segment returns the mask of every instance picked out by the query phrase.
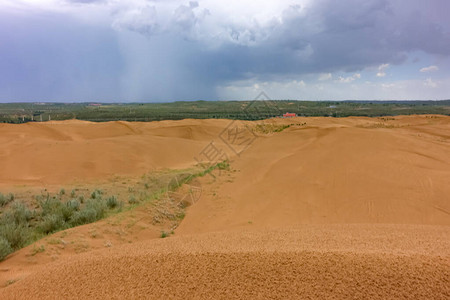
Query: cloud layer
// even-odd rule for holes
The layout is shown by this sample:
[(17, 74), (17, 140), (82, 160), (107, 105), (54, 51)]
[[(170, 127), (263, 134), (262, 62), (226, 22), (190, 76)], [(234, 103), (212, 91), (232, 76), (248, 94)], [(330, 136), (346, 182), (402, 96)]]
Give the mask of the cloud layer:
[[(337, 91), (346, 98), (363, 98), (348, 85), (357, 85), (358, 89), (372, 92), (367, 98), (395, 98), (397, 94), (387, 95), (386, 86), (421, 80), (424, 98), (450, 98), (448, 89), (438, 83), (449, 79), (450, 29), (444, 12), (450, 10), (450, 3), (444, 0), (418, 1), (357, 0), (275, 1), (162, 1), (78, 0), (66, 1), (48, 0), (37, 4), (32, 1), (0, 1), (0, 101), (42, 100), (63, 101), (156, 101), (237, 98), (246, 98), (255, 85), (272, 89), (272, 98), (284, 98), (298, 92), (298, 99), (340, 98), (322, 90)], [(414, 94), (406, 94), (401, 97), (417, 99)]]

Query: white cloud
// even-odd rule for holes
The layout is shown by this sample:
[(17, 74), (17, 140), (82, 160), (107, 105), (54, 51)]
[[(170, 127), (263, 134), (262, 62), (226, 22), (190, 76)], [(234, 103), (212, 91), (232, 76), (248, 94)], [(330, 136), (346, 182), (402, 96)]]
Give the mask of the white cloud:
[[(323, 81), (319, 83), (311, 83), (307, 81), (304, 86), (298, 81), (273, 81), (261, 83), (256, 79), (252, 79), (232, 82), (226, 85), (218, 87), (218, 92), (222, 99), (237, 99), (241, 100), (254, 99), (262, 89), (272, 99), (323, 100), (329, 99), (344, 100), (352, 99), (357, 100), (427, 100), (444, 99), (448, 98), (448, 92), (446, 87), (450, 85), (450, 77), (436, 81), (429, 79), (425, 81), (421, 80), (401, 80), (381, 83), (371, 82), (353, 81), (350, 89), (346, 85), (344, 89), (338, 80)], [(255, 84), (257, 84), (258, 89), (255, 89)], [(424, 88), (425, 85), (430, 88)]]
[(293, 82), (301, 87), (305, 87), (306, 85), (306, 84), (302, 79), (301, 81), (298, 82), (298, 81)]
[[(119, 0), (105, 0), (106, 7), (113, 12), (113, 21), (116, 28), (127, 29), (151, 36), (157, 34), (172, 34), (181, 36), (189, 40), (203, 42), (209, 47), (215, 47), (225, 44), (234, 44), (246, 46), (255, 46), (265, 41), (274, 34), (274, 31), (282, 25), (282, 18), (286, 8), (290, 7), (291, 0), (267, 1), (254, 2), (238, 0), (220, 1), (174, 1), (140, 0), (123, 1)], [(297, 55), (308, 58), (313, 52), (313, 48), (308, 45), (305, 49), (300, 49)], [(150, 15), (145, 11), (147, 7), (154, 7), (156, 11)], [(310, 0), (298, 0), (297, 2), (303, 4)], [(300, 13), (304, 8), (299, 8)], [(155, 27), (159, 30), (151, 30)]]
[(320, 81), (324, 81), (332, 79), (332, 74), (330, 73), (323, 73), (325, 74), (321, 74), (318, 79)]
[(112, 28), (120, 30), (121, 29), (125, 29), (141, 33), (150, 35), (155, 33), (159, 29), (159, 25), (157, 22), (157, 12), (155, 6), (148, 5), (137, 9), (131, 9), (126, 11), (116, 18), (112, 24)]
[(424, 83), (424, 84), (426, 87), (435, 88), (438, 86), (437, 82), (433, 81), (431, 78), (427, 78)]
[(385, 63), (387, 64), (382, 64), (378, 67), (378, 71), (380, 71), (375, 75), (378, 77), (382, 77), (386, 76), (386, 74), (385, 70), (389, 67), (389, 64)]
[(440, 69), (436, 66), (434, 65), (430, 65), (432, 66), (422, 68), (421, 67), (420, 72), (434, 72), (439, 70)]
[(395, 86), (395, 84), (391, 83), (383, 83), (382, 82), (381, 87), (387, 89), (396, 87)]
[(343, 83), (348, 83), (352, 82), (357, 79), (361, 78), (361, 74), (357, 73), (351, 76), (347, 77), (345, 77), (339, 76), (337, 81)]

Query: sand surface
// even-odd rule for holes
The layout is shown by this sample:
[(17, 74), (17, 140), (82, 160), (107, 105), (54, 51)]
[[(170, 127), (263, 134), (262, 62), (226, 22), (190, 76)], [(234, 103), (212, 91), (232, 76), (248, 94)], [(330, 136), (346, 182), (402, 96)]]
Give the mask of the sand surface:
[[(0, 192), (20, 186), (40, 186), (102, 180), (111, 176), (139, 176), (152, 169), (189, 167), (197, 163), (197, 159), (211, 140), (231, 158), (231, 170), (202, 179), (202, 197), (188, 209), (186, 216), (171, 238), (161, 239), (154, 234), (137, 234), (140, 241), (78, 254), (72, 253), (54, 261), (36, 256), (32, 264), (23, 259), (24, 248), (0, 264), (1, 277), (14, 279), (14, 274), (20, 274), (17, 281), (0, 290), (0, 299), (71, 298), (181, 299), (188, 298), (211, 299), (247, 298), (254, 299), (297, 299), (301, 298), (332, 299), (450, 299), (450, 116), (401, 116), (393, 118), (303, 118), (268, 120), (268, 124), (294, 124), (281, 132), (258, 134), (245, 148), (238, 142), (226, 144), (220, 139), (231, 120), (191, 120), (144, 123), (111, 122), (98, 124), (76, 121), (8, 125), (0, 124)], [(256, 126), (251, 122), (238, 122), (238, 126)], [(244, 150), (238, 156), (232, 149)]]

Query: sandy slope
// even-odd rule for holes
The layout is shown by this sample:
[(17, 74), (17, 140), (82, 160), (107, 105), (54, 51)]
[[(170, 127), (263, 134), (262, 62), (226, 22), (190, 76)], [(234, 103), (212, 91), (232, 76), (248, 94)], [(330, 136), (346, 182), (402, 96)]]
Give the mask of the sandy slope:
[(179, 124), (175, 122), (132, 123), (122, 122), (95, 123), (76, 121), (33, 123), (18, 125), (0, 124), (0, 167), (2, 171), (0, 175), (0, 181), (3, 185), (26, 184), (43, 185), (53, 183), (58, 184), (80, 180), (104, 178), (115, 175), (141, 175), (154, 168), (183, 168), (192, 166), (195, 162), (194, 157), (203, 147), (205, 143), (219, 134), (228, 121), (220, 120), (213, 122), (198, 120), (186, 120)]
[[(0, 290), (1, 298), (176, 298), (378, 298), (422, 298), (449, 299), (450, 292), (450, 118), (438, 116), (411, 116), (392, 119), (347, 118), (300, 118), (267, 122), (307, 124), (290, 127), (282, 132), (258, 137), (240, 157), (233, 156), (231, 166), (236, 171), (222, 173), (214, 184), (205, 184), (202, 198), (190, 208), (184, 220), (172, 238), (143, 240), (139, 243), (73, 256), (35, 268), (28, 277)], [(2, 171), (0, 179), (4, 187), (20, 183), (36, 184), (98, 178), (115, 174), (138, 175), (152, 168), (189, 166), (196, 162), (194, 157), (230, 123), (225, 120), (186, 120), (175, 122), (94, 124), (74, 121), (48, 124), (0, 125), (0, 160)]]
[(249, 230), (192, 235), (123, 246), (119, 248), (70, 258), (56, 263), (3, 290), (3, 297), (20, 299), (45, 298), (87, 298), (122, 299), (149, 298), (158, 299), (181, 298), (224, 299), (236, 298), (257, 299), (341, 298), (364, 299), (371, 298), (448, 299), (450, 292), (449, 234), (447, 228), (440, 228), (405, 226), (385, 226), (352, 225), (307, 226), (253, 231)]

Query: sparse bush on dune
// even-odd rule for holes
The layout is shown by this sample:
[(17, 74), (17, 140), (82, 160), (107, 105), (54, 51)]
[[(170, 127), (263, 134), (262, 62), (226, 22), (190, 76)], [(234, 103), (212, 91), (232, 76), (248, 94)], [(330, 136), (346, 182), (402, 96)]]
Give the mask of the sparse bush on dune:
[(15, 250), (19, 249), (26, 245), (27, 242), (30, 235), (30, 230), (27, 224), (23, 224), (19, 225), (14, 223), (4, 223), (0, 225), (0, 236), (8, 241), (11, 248)]
[(108, 208), (112, 209), (117, 207), (121, 204), (120, 203), (117, 198), (116, 196), (112, 196), (110, 197), (106, 200), (106, 204), (108, 207)]
[(103, 218), (106, 214), (107, 208), (106, 201), (102, 200), (97, 200), (89, 199), (86, 203), (86, 209), (92, 209), (96, 212), (97, 220)]
[(294, 125), (298, 125), (302, 126), (307, 124), (301, 124), (300, 123), (296, 124), (284, 124), (286, 125), (280, 124), (270, 124), (264, 123), (266, 124), (259, 124), (255, 125), (252, 129), (254, 133), (266, 134), (282, 132), (284, 130)]
[[(115, 195), (103, 198), (104, 192), (98, 189), (93, 190), (86, 200), (84, 195), (76, 195), (75, 190), (71, 191), (69, 201), (61, 201), (62, 196), (66, 194), (66, 190), (62, 189), (51, 196), (49, 193), (33, 196), (39, 206), (34, 210), (30, 210), (24, 203), (15, 201), (13, 193), (8, 195), (0, 194), (0, 208), (12, 202), (8, 207), (0, 210), (0, 261), (4, 259), (7, 255), (49, 234), (73, 227), (95, 222), (106, 217), (110, 211), (120, 211), (124, 203)], [(168, 187), (160, 187), (151, 194), (146, 194), (151, 185), (145, 184), (141, 190), (129, 189), (129, 204), (134, 205), (151, 200), (158, 200), (166, 191)], [(198, 176), (202, 176), (215, 169), (229, 169), (229, 163), (225, 161), (195, 174), (185, 173), (179, 176), (179, 183), (172, 187), (174, 190)], [(166, 218), (173, 220), (181, 220), (184, 216), (184, 212), (181, 208), (176, 214), (167, 213)], [(161, 236), (166, 237), (171, 234), (167, 232), (162, 232)]]
[(64, 227), (65, 222), (61, 215), (54, 214), (50, 215), (44, 216), (38, 227), (41, 232), (45, 234), (49, 234), (60, 230)]
[(33, 216), (33, 212), (32, 212), (22, 203), (14, 203), (12, 207), (9, 211), (5, 213), (5, 217), (9, 217), (7, 216), (10, 215), (9, 218), (13, 218), (12, 219), (17, 225), (24, 224), (28, 223), (28, 222)]
[(38, 223), (37, 227), (42, 233), (47, 234), (55, 232), (63, 228), (65, 220), (65, 216), (67, 216), (67, 212), (64, 212), (64, 204), (60, 201), (53, 198), (47, 197), (46, 199), (40, 202), (41, 210), (40, 212), (41, 218)]
[(228, 170), (230, 169), (230, 165), (228, 161), (229, 160), (224, 160), (226, 161), (223, 161), (217, 164), (217, 168), (220, 170)]
[(69, 222), (71, 226), (77, 226), (85, 224), (94, 222), (103, 218), (106, 214), (108, 207), (105, 200), (99, 200), (89, 199), (86, 203), (85, 207), (84, 207), (78, 211), (74, 212)]
[(10, 246), (13, 250), (17, 250), (25, 245), (29, 237), (29, 222), (34, 214), (22, 203), (14, 203), (14, 205), (9, 209), (2, 214), (0, 220), (0, 238), (7, 240)]
[(52, 214), (53, 214), (61, 209), (60, 208), (62, 205), (61, 201), (55, 198), (51, 198), (48, 194), (47, 197), (43, 200), (39, 201), (39, 205), (41, 209), (41, 214), (44, 216)]
[(77, 226), (94, 222), (97, 220), (97, 213), (95, 209), (89, 208), (85, 208), (85, 209), (75, 212), (72, 217), (70, 221), (70, 225), (73, 226)]
[(80, 208), (80, 202), (75, 199), (70, 200), (64, 203), (56, 199), (47, 197), (47, 199), (41, 202), (41, 214), (42, 218), (37, 226), (42, 233), (47, 234), (51, 233), (70, 227), (70, 221), (72, 217)]
[(81, 204), (75, 199), (69, 200), (68, 202), (64, 203), (57, 199), (53, 198), (47, 197), (47, 199), (40, 202), (42, 216), (51, 215), (59, 215), (63, 216), (65, 220), (68, 220), (74, 211), (78, 210)]
[(7, 204), (6, 197), (2, 194), (0, 192), (0, 206), (3, 206)]
[[(4, 259), (7, 255), (48, 234), (72, 227), (94, 222), (105, 217), (109, 209), (114, 209), (122, 206), (122, 203), (118, 200), (116, 196), (112, 196), (105, 200), (102, 199), (103, 192), (99, 190), (95, 190), (91, 195), (93, 199), (89, 199), (82, 205), (84, 201), (84, 196), (63, 202), (58, 198), (48, 195), (40, 195), (35, 197), (39, 204), (39, 208), (32, 212), (24, 203), (18, 202), (13, 203), (10, 208), (2, 212), (0, 219), (0, 261)], [(11, 194), (7, 196), (0, 194), (0, 207), (14, 200), (14, 196)], [(57, 194), (60, 196), (66, 193), (61, 191)]]
[(138, 204), (139, 202), (139, 201), (134, 195), (130, 195), (129, 198), (128, 202), (130, 203), (128, 204)]
[(65, 222), (68, 222), (74, 213), (80, 209), (80, 204), (77, 199), (73, 199), (66, 202), (66, 203), (61, 206), (61, 213), (63, 218)]
[(11, 193), (7, 195), (2, 195), (4, 194), (0, 193), (0, 207), (2, 207), (13, 201), (14, 201), (15, 195)]
[(4, 259), (11, 253), (14, 251), (11, 246), (8, 240), (2, 236), (0, 236), (0, 261)]
[(66, 203), (67, 207), (68, 207), (73, 210), (76, 211), (80, 209), (80, 202), (76, 199), (72, 199), (70, 200)]
[(94, 190), (91, 194), (91, 199), (101, 199), (103, 192), (101, 190), (98, 189)]

